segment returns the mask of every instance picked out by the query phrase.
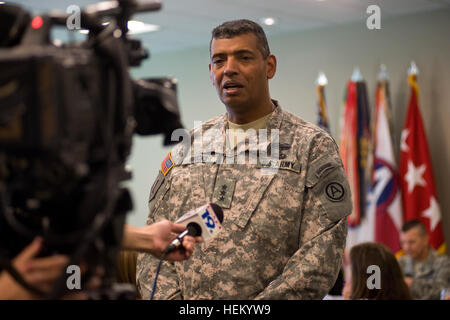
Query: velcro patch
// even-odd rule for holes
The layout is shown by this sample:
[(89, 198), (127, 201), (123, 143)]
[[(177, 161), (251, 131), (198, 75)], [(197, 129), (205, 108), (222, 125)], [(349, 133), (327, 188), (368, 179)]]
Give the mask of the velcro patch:
[(330, 169), (336, 167), (337, 165), (336, 163), (332, 162), (327, 162), (318, 169), (315, 174), (320, 179), (323, 174)]
[(161, 165), (161, 170), (165, 177), (167, 174), (172, 168), (174, 166), (174, 162), (171, 156), (171, 152), (170, 151), (162, 162)]

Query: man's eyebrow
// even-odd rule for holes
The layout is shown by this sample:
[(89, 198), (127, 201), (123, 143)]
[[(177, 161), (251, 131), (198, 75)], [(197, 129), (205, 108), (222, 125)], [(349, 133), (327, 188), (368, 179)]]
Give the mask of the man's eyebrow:
[[(235, 55), (250, 54), (254, 54), (253, 51), (246, 49), (240, 49), (242, 50), (238, 50), (231, 52), (231, 55)], [(219, 52), (212, 55), (211, 59), (214, 59), (216, 57), (221, 57), (226, 56), (229, 54), (224, 52), (223, 52)]]
[(241, 49), (243, 50), (238, 50), (232, 53), (235, 55), (249, 54), (253, 54), (253, 51), (245, 49)]
[(210, 59), (213, 59), (217, 57), (221, 57), (226, 56), (226, 53), (224, 53), (218, 52), (220, 53), (216, 53), (210, 57), (212, 58)]

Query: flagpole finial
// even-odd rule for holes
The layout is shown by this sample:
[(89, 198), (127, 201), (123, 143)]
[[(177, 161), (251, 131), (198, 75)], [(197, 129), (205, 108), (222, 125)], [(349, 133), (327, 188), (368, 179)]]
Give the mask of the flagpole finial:
[(363, 78), (361, 73), (359, 67), (355, 67), (353, 71), (353, 73), (351, 77), (351, 80), (354, 82), (359, 82), (363, 81)]
[(387, 80), (389, 79), (389, 75), (388, 75), (386, 66), (383, 64), (381, 64), (380, 67), (380, 71), (378, 75), (378, 80), (381, 81)]
[(411, 61), (410, 67), (409, 67), (408, 71), (408, 75), (418, 75), (419, 73), (419, 71), (415, 62), (416, 61)]
[(326, 76), (323, 71), (319, 72), (318, 79), (317, 77), (316, 83), (317, 85), (324, 86), (328, 84), (328, 81)]

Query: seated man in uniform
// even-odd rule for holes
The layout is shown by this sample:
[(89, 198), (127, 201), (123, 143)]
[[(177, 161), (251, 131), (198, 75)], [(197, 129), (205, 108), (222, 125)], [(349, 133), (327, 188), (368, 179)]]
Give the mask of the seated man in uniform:
[(407, 222), (403, 225), (400, 237), (402, 247), (406, 254), (398, 259), (405, 277), (405, 281), (410, 288), (412, 294), (415, 299), (439, 299), (441, 290), (450, 286), (450, 258), (445, 255), (440, 255), (429, 246), (429, 237), (426, 229), (420, 220), (416, 219)]

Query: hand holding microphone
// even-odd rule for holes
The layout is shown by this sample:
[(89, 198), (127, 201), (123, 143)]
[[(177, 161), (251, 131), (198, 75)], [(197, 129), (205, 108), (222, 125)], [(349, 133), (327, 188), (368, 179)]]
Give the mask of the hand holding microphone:
[[(163, 220), (144, 227), (138, 227), (129, 225), (125, 225), (122, 247), (129, 250), (135, 250), (143, 252), (148, 252), (159, 258), (165, 253), (164, 259), (172, 261), (179, 261), (187, 259), (192, 255), (195, 244), (204, 240), (208, 241), (217, 235), (222, 228), (221, 223), (223, 220), (223, 212), (221, 208), (215, 204), (207, 204), (193, 210), (185, 214), (174, 223), (167, 220)], [(174, 235), (178, 233), (180, 234), (174, 239)]]
[[(128, 250), (133, 250), (150, 253), (159, 259), (166, 248), (171, 242), (175, 236), (186, 229), (186, 226), (174, 223), (167, 220), (161, 220), (161, 221), (142, 227), (138, 227), (130, 225), (125, 225), (122, 247)], [(173, 251), (165, 256), (165, 260), (175, 261), (179, 261), (187, 259), (192, 255), (194, 248), (196, 242), (202, 242), (202, 237), (196, 237), (188, 236), (183, 239), (183, 243), (182, 249)]]
[(149, 299), (152, 300), (156, 289), (157, 280), (163, 259), (180, 251), (181, 245), (185, 246), (186, 239), (190, 236), (198, 238), (199, 236), (205, 241), (209, 241), (215, 237), (222, 230), (223, 212), (222, 208), (215, 204), (207, 204), (192, 210), (185, 214), (176, 221), (177, 224), (185, 226), (187, 228), (182, 232), (165, 248), (160, 261), (157, 267), (151, 293)]
[(181, 247), (183, 241), (187, 236), (198, 237), (202, 237), (206, 242), (213, 238), (220, 232), (222, 228), (221, 224), (223, 220), (223, 210), (217, 204), (207, 204), (190, 211), (178, 219), (176, 223), (186, 226), (186, 229), (176, 237), (166, 249), (166, 252), (169, 253)]

